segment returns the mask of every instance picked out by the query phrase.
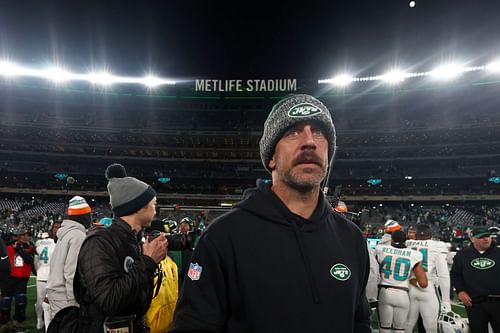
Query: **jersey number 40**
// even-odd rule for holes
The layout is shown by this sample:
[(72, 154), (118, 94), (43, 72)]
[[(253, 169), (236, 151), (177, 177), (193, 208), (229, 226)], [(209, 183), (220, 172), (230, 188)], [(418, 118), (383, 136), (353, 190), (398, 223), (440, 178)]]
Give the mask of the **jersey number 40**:
[(392, 278), (397, 281), (404, 281), (408, 279), (410, 272), (410, 268), (411, 264), (408, 258), (399, 257), (394, 260), (393, 256), (387, 255), (383, 260), (381, 264), (379, 269), (381, 274), (384, 274), (384, 278), (388, 279)]

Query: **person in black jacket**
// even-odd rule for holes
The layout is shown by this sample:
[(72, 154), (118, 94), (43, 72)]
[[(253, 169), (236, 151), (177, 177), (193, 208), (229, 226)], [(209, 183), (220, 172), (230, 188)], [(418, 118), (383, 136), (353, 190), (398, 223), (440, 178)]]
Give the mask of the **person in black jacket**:
[(78, 332), (85, 333), (103, 333), (103, 325), (122, 331), (131, 330), (135, 333), (147, 332), (144, 322), (144, 315), (149, 307), (152, 298), (154, 277), (157, 270), (158, 263), (165, 258), (167, 251), (167, 241), (163, 234), (151, 241), (146, 241), (142, 245), (142, 229), (150, 225), (156, 212), (156, 193), (151, 186), (133, 177), (127, 177), (124, 167), (118, 163), (108, 166), (106, 173), (110, 201), (114, 215), (113, 223), (107, 228), (98, 229), (87, 237), (82, 246), (79, 255), (74, 285), (76, 297), (80, 304)]
[(472, 333), (488, 333), (488, 323), (490, 323), (495, 333), (500, 333), (500, 250), (492, 240), (490, 232), (486, 227), (475, 227), (470, 234), (471, 246), (459, 251), (454, 258), (451, 272), (452, 282), (456, 289), (459, 298), (466, 307), (470, 328)]
[(1, 286), (2, 286), (1, 282), (6, 280), (10, 274), (10, 263), (6, 245), (3, 238), (3, 233), (0, 229), (0, 292), (1, 290)]
[(1, 311), (1, 296), (4, 291), (5, 293), (5, 288), (7, 288), (11, 270), (9, 257), (6, 245), (3, 238), (3, 233), (0, 229), (0, 328), (9, 320), (5, 313)]
[(172, 332), (235, 332), (242, 333), (295, 332), (322, 333), (327, 332), (358, 333), (371, 332), (368, 303), (365, 294), (365, 288), (369, 273), (369, 260), (366, 243), (358, 227), (338, 213), (334, 212), (320, 189), (320, 184), (325, 178), (336, 147), (335, 129), (329, 111), (320, 101), (309, 95), (290, 95), (274, 106), (265, 124), (260, 144), (260, 153), (264, 166), (272, 175), (272, 185), (258, 180), (256, 188), (247, 190), (242, 201), (234, 209), (215, 220), (203, 233), (194, 252), (174, 316)]

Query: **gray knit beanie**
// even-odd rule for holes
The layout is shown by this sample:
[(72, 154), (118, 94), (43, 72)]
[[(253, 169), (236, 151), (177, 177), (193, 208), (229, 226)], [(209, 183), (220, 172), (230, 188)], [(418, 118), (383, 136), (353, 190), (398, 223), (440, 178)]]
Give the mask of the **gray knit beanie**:
[(108, 180), (108, 184), (107, 187), (110, 199), (110, 203), (114, 214), (119, 217), (130, 215), (138, 211), (147, 205), (156, 195), (155, 190), (149, 185), (133, 177), (128, 177), (125, 168), (120, 164), (110, 164), (106, 170), (105, 175)]
[(300, 122), (309, 121), (317, 122), (323, 127), (328, 143), (328, 156), (330, 161), (336, 148), (336, 133), (334, 125), (332, 121), (330, 112), (322, 102), (312, 96), (304, 94), (293, 95), (293, 94), (284, 98), (274, 105), (264, 125), (263, 135), (260, 140), (260, 154), (262, 162), (266, 170), (271, 173), (268, 165), (274, 153), (276, 145), (287, 129)]

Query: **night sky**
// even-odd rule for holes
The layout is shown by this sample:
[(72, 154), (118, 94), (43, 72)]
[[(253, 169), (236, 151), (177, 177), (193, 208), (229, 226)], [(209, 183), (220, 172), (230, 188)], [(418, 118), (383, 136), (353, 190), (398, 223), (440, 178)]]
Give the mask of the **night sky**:
[(356, 75), (379, 74), (396, 65), (408, 70), (428, 70), (441, 61), (453, 59), (469, 61), (474, 65), (482, 65), (500, 56), (500, 1), (463, 0), (459, 1), (416, 0), (416, 8), (410, 8), (406, 0), (339, 1), (291, 1), (274, 4), (270, 1), (125, 1), (44, 1), (0, 0), (0, 54), (21, 64), (38, 67), (58, 61), (74, 72), (87, 72), (94, 68), (101, 69), (105, 67), (116, 75), (141, 76), (151, 71), (162, 77), (177, 78), (299, 78), (318, 79), (328, 77), (345, 70)]

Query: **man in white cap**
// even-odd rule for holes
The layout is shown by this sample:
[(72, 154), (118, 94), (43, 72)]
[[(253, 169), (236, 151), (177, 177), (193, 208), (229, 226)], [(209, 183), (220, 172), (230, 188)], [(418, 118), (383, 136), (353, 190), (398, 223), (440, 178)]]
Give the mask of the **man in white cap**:
[[(44, 320), (42, 304), (46, 296), (46, 287), (50, 271), (50, 260), (56, 245), (53, 239), (49, 238), (49, 232), (42, 232), (41, 239), (37, 240), (35, 244), (35, 258), (34, 263), (37, 274), (36, 281), (37, 297), (35, 307), (37, 319), (37, 329), (40, 330), (44, 328)], [(47, 327), (49, 322), (50, 318), (46, 318)]]
[(50, 307), (51, 319), (55, 316), (57, 312), (69, 306), (75, 306), (78, 304), (75, 299), (73, 291), (73, 281), (75, 273), (79, 251), (86, 236), (86, 231), (89, 227), (91, 222), (91, 208), (83, 197), (76, 196), (69, 200), (69, 205), (67, 211), (67, 219), (64, 219), (57, 233), (58, 240), (50, 261), (50, 273), (47, 285), (47, 295)]

